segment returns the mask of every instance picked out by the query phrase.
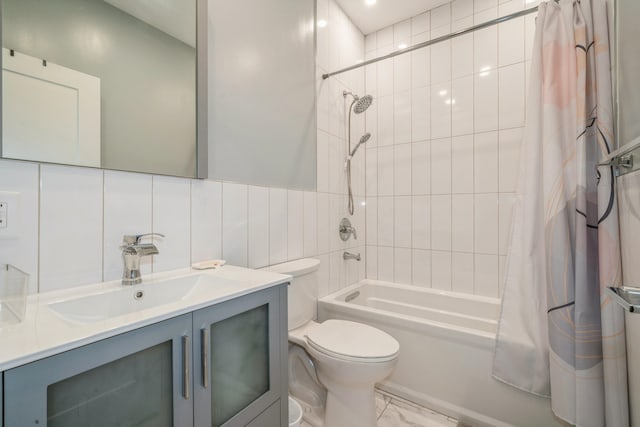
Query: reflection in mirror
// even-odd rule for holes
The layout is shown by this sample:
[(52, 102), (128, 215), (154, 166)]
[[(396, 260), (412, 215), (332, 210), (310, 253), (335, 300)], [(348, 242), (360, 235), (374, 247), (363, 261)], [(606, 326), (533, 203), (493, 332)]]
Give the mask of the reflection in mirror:
[(191, 177), (196, 176), (196, 0), (2, 0), (2, 157)]

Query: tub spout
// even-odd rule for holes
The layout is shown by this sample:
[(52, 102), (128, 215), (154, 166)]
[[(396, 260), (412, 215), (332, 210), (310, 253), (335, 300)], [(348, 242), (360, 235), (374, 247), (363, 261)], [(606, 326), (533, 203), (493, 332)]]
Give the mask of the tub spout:
[(345, 260), (349, 260), (353, 259), (357, 261), (360, 261), (361, 259), (360, 253), (355, 254), (348, 252), (344, 252), (343, 255), (343, 259)]

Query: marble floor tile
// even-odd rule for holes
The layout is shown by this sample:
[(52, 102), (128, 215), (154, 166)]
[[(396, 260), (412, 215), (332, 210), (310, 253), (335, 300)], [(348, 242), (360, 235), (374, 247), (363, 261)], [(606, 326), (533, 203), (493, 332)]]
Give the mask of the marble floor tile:
[[(386, 392), (376, 389), (375, 393), (376, 413), (378, 418), (377, 427), (456, 427), (459, 425), (457, 420), (435, 412), (423, 407)], [(301, 427), (314, 427), (314, 425), (306, 421), (302, 421)]]
[(391, 400), (391, 397), (376, 390), (375, 394), (376, 412), (376, 417), (379, 418)]
[(387, 407), (378, 421), (378, 427), (456, 427), (458, 424), (447, 417), (422, 408), (410, 407), (399, 407), (393, 400)]
[(456, 427), (458, 424), (456, 420), (428, 409), (394, 396), (384, 394), (382, 395), (390, 400), (382, 414), (378, 420), (378, 427)]

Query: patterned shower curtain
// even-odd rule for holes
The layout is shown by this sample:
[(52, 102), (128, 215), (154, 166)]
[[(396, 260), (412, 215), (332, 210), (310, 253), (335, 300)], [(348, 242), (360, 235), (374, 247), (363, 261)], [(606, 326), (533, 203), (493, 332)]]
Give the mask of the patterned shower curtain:
[(552, 411), (561, 419), (580, 426), (628, 426), (628, 410), (623, 312), (604, 295), (604, 287), (621, 283), (621, 272), (615, 180), (611, 167), (596, 168), (599, 161), (613, 149), (614, 137), (610, 57), (605, 0), (562, 0), (541, 3), (537, 20), (527, 111), (527, 121), (522, 153), (520, 181), (505, 275), (504, 295), (494, 360), (494, 377), (528, 392), (551, 397)]

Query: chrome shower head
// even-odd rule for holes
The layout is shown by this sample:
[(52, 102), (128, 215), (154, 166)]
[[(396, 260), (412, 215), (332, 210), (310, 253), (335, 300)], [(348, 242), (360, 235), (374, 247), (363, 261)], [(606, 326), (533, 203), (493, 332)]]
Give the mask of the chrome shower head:
[(373, 102), (373, 97), (370, 95), (366, 95), (358, 99), (356, 99), (356, 103), (354, 108), (354, 112), (357, 114), (361, 114), (369, 108)]
[(370, 139), (371, 135), (368, 131), (367, 133), (363, 135), (358, 143), (354, 148), (349, 155), (349, 159), (351, 159), (354, 155), (359, 147), (361, 145), (365, 143)]
[(361, 138), (358, 144), (359, 145), (366, 143), (370, 138), (371, 137), (371, 133), (367, 132)]
[(352, 109), (356, 114), (360, 114), (367, 110), (373, 102), (373, 98), (371, 95), (367, 95), (360, 97), (356, 94), (345, 90), (342, 95), (345, 97), (351, 95), (354, 99), (353, 104), (352, 102), (351, 107), (356, 107)]

